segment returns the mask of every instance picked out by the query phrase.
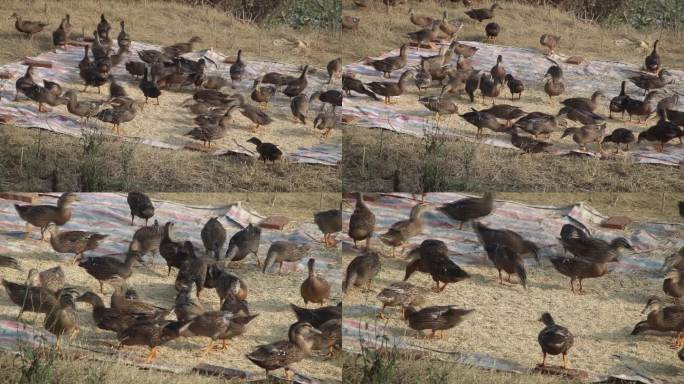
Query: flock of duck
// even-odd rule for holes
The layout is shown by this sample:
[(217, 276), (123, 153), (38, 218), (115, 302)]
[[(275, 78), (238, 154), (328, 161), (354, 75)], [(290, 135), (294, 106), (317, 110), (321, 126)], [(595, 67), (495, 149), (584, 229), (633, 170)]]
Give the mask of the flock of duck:
[[(83, 230), (59, 231), (78, 212), (71, 207), (80, 198), (74, 193), (63, 193), (55, 205), (15, 205), (18, 214), (26, 223), (25, 241), (29, 238), (31, 226), (40, 227), (42, 240), (48, 232), (50, 244), (56, 253), (74, 255), (79, 267), (99, 282), (101, 295), (91, 291), (81, 292), (71, 285), (60, 265), (43, 271), (30, 270), (25, 284), (0, 279), (11, 301), (20, 308), (19, 318), (25, 312), (45, 313), (44, 328), (57, 336), (57, 349), (61, 351), (61, 338), (66, 335), (72, 341), (79, 333), (79, 317), (76, 302), (84, 302), (92, 306), (92, 317), (96, 327), (104, 331), (114, 332), (119, 343), (117, 348), (134, 345), (148, 346), (150, 351), (145, 362), (150, 363), (157, 357), (159, 347), (179, 337), (202, 337), (210, 339), (201, 356), (211, 352), (215, 342), (220, 341), (222, 350), (226, 349), (229, 340), (244, 335), (250, 322), (259, 315), (251, 311), (247, 302), (248, 290), (246, 283), (233, 270), (239, 262), (253, 254), (258, 266), (265, 275), (276, 262), (282, 267), (283, 262), (296, 262), (306, 257), (310, 250), (309, 245), (286, 241), (276, 241), (271, 244), (262, 266), (258, 252), (262, 229), (252, 224), (235, 233), (228, 241), (225, 229), (217, 218), (210, 218), (199, 232), (206, 252), (201, 256), (191, 241), (181, 241), (174, 238), (174, 222), (147, 224), (155, 214), (154, 205), (147, 195), (131, 191), (128, 195), (132, 226), (136, 217), (144, 219), (146, 224), (135, 231), (124, 258), (113, 256), (87, 257), (85, 253), (98, 247), (109, 235)], [(308, 261), (308, 276), (301, 284), (300, 291), (305, 307), (290, 304), (297, 321), (291, 325), (284, 340), (257, 347), (245, 357), (268, 372), (284, 367), (289, 378), (292, 374), (290, 366), (308, 356), (312, 350), (326, 351), (330, 357), (341, 348), (341, 302), (335, 306), (324, 306), (330, 297), (331, 285), (315, 273), (315, 259), (311, 257)], [(155, 254), (159, 254), (166, 262), (169, 277), (172, 269), (178, 270), (175, 281), (168, 287), (178, 292), (172, 307), (163, 307), (144, 301), (126, 283), (133, 273), (134, 262), (143, 263), (143, 257), (149, 254), (153, 266)], [(315, 213), (314, 220), (323, 233), (326, 247), (335, 247), (330, 235), (341, 230), (341, 210), (334, 209)], [(219, 308), (214, 309), (201, 301), (201, 293), (206, 289), (214, 289), (220, 299)], [(0, 255), (0, 266), (22, 270), (20, 263), (12, 257)], [(105, 281), (114, 287), (108, 308), (103, 300)], [(228, 246), (224, 256), (220, 252), (227, 240)], [(309, 303), (318, 304), (319, 308), (307, 309)], [(175, 312), (175, 320), (167, 319), (171, 312)]]
[[(408, 246), (413, 238), (422, 234), (424, 228), (423, 213), (433, 209), (460, 223), (460, 230), (465, 222), (471, 222), (474, 231), (489, 260), (497, 270), (499, 284), (506, 285), (511, 284), (511, 275), (516, 275), (524, 289), (529, 284), (524, 259), (533, 258), (541, 265), (538, 245), (511, 230), (486, 226), (478, 220), (488, 216), (494, 208), (494, 194), (488, 192), (482, 197), (468, 197), (436, 207), (426, 203), (419, 203), (412, 208), (408, 219), (395, 222), (388, 230), (376, 236), (384, 245), (392, 248), (392, 258), (396, 248)], [(416, 272), (429, 275), (434, 282), (433, 293), (443, 292), (449, 284), (455, 284), (469, 278), (469, 273), (449, 259), (447, 246), (442, 240), (428, 239), (413, 248), (406, 254), (407, 262), (403, 281), (392, 283), (377, 294), (377, 298), (383, 305), (377, 317), (383, 318), (386, 307), (401, 307), (401, 318), (407, 322), (408, 327), (419, 332), (429, 329), (428, 339), (437, 337), (436, 333), (445, 331), (461, 323), (474, 309), (459, 308), (455, 305), (426, 306), (416, 310), (426, 300), (420, 288), (406, 281)], [(569, 278), (572, 293), (584, 294), (582, 283), (584, 279), (597, 278), (607, 275), (609, 264), (618, 261), (621, 249), (633, 250), (626, 238), (619, 237), (608, 241), (592, 236), (585, 228), (571, 224), (564, 224), (558, 239), (564, 250), (573, 256), (550, 256), (549, 261), (559, 273)], [(357, 287), (370, 291), (372, 282), (382, 268), (381, 253), (371, 247), (370, 242), (376, 231), (375, 216), (364, 201), (363, 195), (358, 193), (355, 208), (349, 219), (348, 234), (357, 248), (359, 242), (365, 241), (365, 246), (347, 266), (342, 288), (344, 294)], [(684, 306), (679, 304), (667, 306), (655, 295), (647, 301), (643, 313), (648, 314), (647, 319), (638, 323), (631, 334), (636, 335), (648, 330), (678, 333), (672, 346), (680, 348), (684, 346)], [(543, 355), (541, 366), (546, 365), (546, 355), (563, 355), (563, 368), (568, 369), (567, 355), (574, 342), (573, 334), (568, 329), (557, 324), (549, 313), (543, 313), (539, 320), (545, 324), (538, 337)], [(664, 261), (663, 268), (669, 271), (663, 281), (663, 291), (677, 303), (684, 294), (684, 247)], [(684, 218), (684, 202), (679, 202), (680, 213)], [(684, 362), (684, 347), (677, 356)], [(501, 272), (507, 273), (506, 284)]]
[[(449, 20), (445, 10), (441, 19), (416, 14), (412, 7), (409, 11), (409, 22), (424, 29), (406, 34), (409, 41), (400, 47), (399, 55), (376, 59), (368, 59), (365, 63), (388, 78), (395, 71), (403, 71), (397, 81), (374, 81), (365, 84), (351, 73), (343, 73), (342, 78), (343, 89), (350, 98), (352, 90), (376, 100), (382, 95), (386, 104), (390, 104), (392, 99), (408, 92), (409, 80), (413, 79), (419, 95), (419, 103), (435, 114), (437, 121), (441, 116), (459, 114), (459, 108), (453, 98), (465, 93), (473, 104), (479, 90), (483, 105), (488, 97), (493, 102), (490, 108), (477, 110), (473, 108), (459, 116), (477, 128), (477, 138), (481, 137), (483, 129), (509, 134), (512, 145), (527, 153), (547, 152), (553, 144), (550, 140), (539, 140), (539, 136), (550, 138), (552, 133), (561, 132), (560, 140), (569, 136), (584, 151), (588, 144), (596, 143), (598, 153), (603, 151), (603, 143), (614, 143), (617, 154), (623, 144), (628, 151), (630, 143), (646, 141), (655, 143), (657, 151), (663, 152), (665, 143), (678, 138), (681, 145), (684, 134), (684, 112), (675, 109), (679, 104), (679, 92), (667, 93), (663, 88), (675, 81), (663, 66), (656, 39), (652, 52), (644, 59), (643, 71), (629, 71), (627, 80), (622, 81), (620, 94), (610, 100), (606, 106), (609, 112), (608, 118), (597, 113), (604, 95), (599, 89), (589, 97), (572, 97), (560, 101), (561, 107), (557, 115), (536, 111), (526, 112), (518, 106), (506, 104), (496, 104), (496, 99), (503, 95), (503, 86), (507, 87), (513, 100), (522, 100), (526, 85), (505, 68), (504, 56), (499, 55), (493, 68), (475, 68), (470, 58), (477, 54), (478, 48), (457, 42), (456, 37), (463, 24), (460, 20)], [(540, 44), (548, 48), (547, 59), (552, 63), (544, 75), (543, 91), (548, 95), (550, 103), (565, 92), (562, 65), (551, 58), (562, 38), (552, 34), (542, 34)], [(639, 124), (644, 123), (655, 113), (659, 117), (657, 122), (636, 136), (629, 128), (621, 127), (607, 133), (607, 120), (613, 118), (613, 113), (628, 114), (630, 121), (637, 116)], [(422, 56), (418, 68), (406, 69), (410, 47), (433, 47), (434, 41), (446, 37), (450, 41), (442, 46), (437, 55)], [(494, 11), (503, 8), (495, 3), (489, 8), (465, 10), (467, 16), (479, 22), (494, 18)], [(499, 35), (501, 28), (495, 21), (485, 26), (486, 41), (491, 41)], [(359, 17), (343, 16), (343, 26), (350, 30), (358, 29)], [(645, 91), (645, 97), (627, 94), (626, 89), (627, 81)], [(422, 96), (431, 88), (441, 89), (437, 96)], [(367, 6), (366, 1), (354, 1), (361, 10)], [(568, 121), (576, 122), (580, 126), (568, 127)], [(399, 2), (385, 1), (388, 7)], [(454, 55), (458, 58), (456, 64), (451, 63)], [(464, 2), (467, 7), (471, 2)]]
[[(249, 63), (244, 60), (241, 49), (230, 67), (230, 80), (218, 75), (206, 74), (207, 62), (219, 66), (207, 56), (194, 61), (181, 56), (192, 51), (195, 44), (202, 41), (200, 37), (194, 36), (188, 41), (164, 47), (160, 50), (141, 50), (137, 52), (139, 60), (128, 60), (131, 53), (131, 35), (126, 31), (124, 20), (120, 20), (120, 31), (116, 40), (118, 49), (114, 52), (114, 41), (110, 37), (111, 25), (103, 13), (90, 42), (84, 44), (84, 56), (76, 68), (84, 85), (83, 92), (90, 86), (99, 89), (109, 83), (109, 98), (96, 101), (80, 101), (76, 90), (64, 91), (61, 85), (44, 79), (41, 86), (36, 80), (33, 66), (29, 65), (25, 74), (17, 79), (15, 101), (22, 95), (38, 103), (38, 112), (46, 112), (44, 105), (55, 106), (66, 105), (68, 112), (87, 122), (91, 117), (112, 125), (114, 134), (123, 134), (121, 125), (133, 120), (149, 99), (155, 99), (158, 106), (162, 92), (193, 87), (192, 97), (181, 104), (194, 114), (195, 127), (184, 135), (203, 143), (203, 148), (210, 149), (212, 143), (224, 138), (232, 127), (233, 118), (232, 113), (237, 110), (254, 125), (254, 132), (276, 120), (265, 111), (279, 92), (289, 98), (293, 121), (306, 125), (309, 112), (316, 112), (312, 127), (327, 137), (337, 125), (335, 109), (342, 105), (342, 92), (332, 89), (306, 94), (308, 65), (303, 67), (298, 77), (276, 72), (266, 73), (254, 79), (249, 96), (238, 93), (230, 94), (220, 91), (225, 87), (236, 88), (237, 83), (246, 78)], [(129, 95), (111, 73), (112, 69), (122, 64), (134, 81), (138, 81), (138, 87), (145, 99), (144, 103)], [(283, 154), (276, 144), (263, 142), (256, 136), (247, 141), (254, 144), (262, 160), (276, 162)], [(66, 15), (51, 36), (56, 49), (69, 43), (73, 27), (70, 16)], [(29, 38), (43, 30), (49, 24), (26, 20), (14, 12), (15, 28)], [(330, 60), (326, 67), (330, 83), (341, 73), (341, 59)], [(318, 112), (312, 109), (314, 102), (320, 102), (321, 106)], [(246, 101), (247, 96), (258, 105), (252, 105)]]

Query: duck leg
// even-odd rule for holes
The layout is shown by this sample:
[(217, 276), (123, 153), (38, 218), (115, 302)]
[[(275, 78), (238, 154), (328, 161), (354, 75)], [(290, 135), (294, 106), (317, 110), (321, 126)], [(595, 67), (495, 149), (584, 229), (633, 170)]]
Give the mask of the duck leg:
[(201, 353), (200, 357), (205, 357), (213, 348), (214, 340), (212, 339), (210, 339), (210, 341), (206, 348), (203, 351), (203, 353)]
[(30, 235), (31, 227), (30, 229), (30, 224), (27, 222), (25, 225), (25, 227), (23, 239), (24, 240), (28, 239), (28, 238)]
[(542, 351), (543, 356), (543, 360), (541, 364), (538, 365), (541, 367), (545, 367), (546, 365), (545, 360), (546, 362), (546, 356), (547, 356), (546, 352)]
[(257, 266), (260, 270), (261, 269), (261, 265), (258, 255), (255, 254), (256, 262), (257, 262)]
[(384, 303), (380, 311), (378, 312), (377, 317), (379, 319), (385, 319), (384, 312), (384, 310), (386, 306)]
[(293, 379), (295, 375), (293, 371), (288, 367), (286, 367), (285, 370), (286, 375), (288, 382), (293, 382)]
[(569, 369), (568, 359), (567, 358), (567, 354), (565, 353), (562, 354), (563, 362), (563, 367), (565, 370)]
[(152, 361), (156, 359), (157, 355), (157, 348), (156, 346), (151, 348), (149, 353), (145, 361), (146, 364), (150, 364)]
[(571, 288), (571, 290), (573, 294), (575, 293), (574, 286), (574, 278), (571, 278), (570, 282)]
[(582, 284), (582, 279), (579, 279), (579, 293), (580, 295), (584, 295), (586, 293), (583, 291)]
[(74, 340), (79, 333), (80, 335), (80, 329), (78, 328), (76, 328), (76, 330), (72, 332), (68, 340), (69, 344), (71, 344)]

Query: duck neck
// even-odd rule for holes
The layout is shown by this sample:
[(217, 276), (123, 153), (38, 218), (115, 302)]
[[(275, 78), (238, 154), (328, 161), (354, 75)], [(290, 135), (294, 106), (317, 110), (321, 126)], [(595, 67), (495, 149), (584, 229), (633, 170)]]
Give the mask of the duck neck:
[(105, 308), (105, 306), (103, 300), (97, 295), (92, 295), (90, 298), (90, 302), (94, 309)]
[(306, 340), (303, 335), (297, 333), (297, 334), (293, 335), (293, 337), (291, 341), (292, 342), (301, 350), (307, 355), (311, 354), (312, 341)]

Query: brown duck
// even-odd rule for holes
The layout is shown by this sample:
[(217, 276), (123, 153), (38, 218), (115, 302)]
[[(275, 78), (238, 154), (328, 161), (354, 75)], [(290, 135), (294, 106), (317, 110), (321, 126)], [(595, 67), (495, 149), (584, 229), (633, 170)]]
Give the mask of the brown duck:
[(574, 340), (574, 335), (565, 327), (556, 324), (552, 316), (547, 311), (541, 315), (539, 321), (544, 323), (545, 327), (538, 333), (538, 342), (542, 350), (543, 356), (543, 360), (540, 366), (545, 368), (547, 354), (556, 355), (561, 354), (563, 359), (563, 369), (568, 369), (569, 367), (567, 356), (569, 349), (573, 346)]
[(664, 152), (664, 145), (668, 142), (676, 138), (679, 138), (681, 143), (684, 132), (681, 127), (665, 119), (665, 110), (658, 110), (659, 119), (658, 123), (647, 130), (639, 133), (637, 143), (641, 143), (643, 141), (649, 141), (656, 142), (656, 150), (659, 152)]
[(302, 69), (301, 76), (289, 82), (283, 91), (283, 95), (284, 94), (290, 98), (298, 95), (304, 91), (307, 87), (308, 83), (306, 76), (309, 65), (304, 65), (306, 66)]
[(306, 257), (311, 248), (308, 244), (299, 244), (295, 242), (279, 240), (272, 243), (267, 252), (267, 256), (262, 269), (263, 274), (276, 263), (279, 263), (278, 273), (282, 273), (282, 267), (284, 262), (296, 262)]
[[(410, 328), (419, 331), (430, 329), (431, 333), (424, 337), (425, 339), (443, 338), (443, 331), (450, 329), (461, 323), (466, 317), (475, 311), (474, 309), (463, 309), (451, 305), (447, 306), (432, 306), (417, 310), (409, 306), (405, 311), (405, 318)], [(440, 336), (436, 336), (436, 331), (441, 331)]]
[(380, 258), (377, 252), (370, 250), (366, 250), (365, 252), (353, 259), (347, 267), (345, 277), (342, 286), (342, 290), (345, 294), (351, 287), (360, 287), (365, 285), (367, 289), (371, 287), (372, 281), (379, 272), (381, 268)]
[(90, 257), (80, 260), (79, 267), (83, 268), (86, 272), (98, 280), (100, 287), (100, 292), (103, 293), (103, 282), (114, 279), (118, 279), (127, 280), (132, 274), (132, 266), (135, 261), (142, 262), (139, 254), (133, 249), (127, 252), (124, 261), (117, 257), (108, 256)]
[(602, 143), (606, 125), (596, 125), (593, 124), (589, 125), (585, 125), (579, 128), (575, 127), (567, 128), (562, 134), (561, 138), (572, 135), (573, 141), (579, 145), (581, 150), (587, 151), (586, 145), (590, 143), (596, 143), (598, 152), (602, 152)]
[(401, 75), (397, 83), (391, 82), (372, 82), (367, 84), (368, 88), (376, 94), (384, 96), (385, 100), (384, 99), (385, 104), (391, 104), (391, 97), (401, 96), (406, 90), (406, 83), (409, 77), (413, 77), (414, 75), (412, 70), (407, 70)]
[(420, 290), (416, 286), (404, 281), (402, 282), (396, 282), (385, 288), (375, 297), (382, 303), (382, 307), (378, 314), (379, 318), (384, 319), (384, 311), (386, 307), (390, 307), (397, 306), (401, 307), (401, 318), (405, 318), (405, 311), (406, 307), (411, 306), (415, 307), (424, 304), (425, 299)]
[(134, 225), (135, 216), (145, 220), (145, 226), (149, 225), (148, 224), (148, 220), (153, 217), (155, 213), (155, 209), (153, 204), (151, 200), (148, 195), (142, 192), (134, 191), (130, 191), (127, 196), (127, 203), (128, 203), (131, 215), (131, 220), (130, 225)]
[(33, 35), (42, 31), (49, 23), (25, 20), (15, 12), (10, 17), (10, 19), (15, 18), (15, 26), (16, 30), (20, 32), (25, 34), (27, 39), (32, 39)]
[(61, 195), (57, 202), (57, 206), (45, 205), (21, 205), (15, 204), (15, 208), (20, 218), (26, 221), (24, 240), (30, 235), (30, 225), (36, 226), (41, 228), (41, 239), (45, 240), (44, 234), (49, 223), (54, 223), (59, 226), (66, 224), (71, 218), (72, 212), (71, 205), (75, 202), (80, 200), (77, 194), (68, 192)]
[(671, 270), (665, 277), (663, 284), (663, 291), (674, 299), (675, 303), (679, 303), (681, 297), (684, 296), (684, 270)]
[(592, 278), (597, 278), (603, 276), (608, 273), (607, 263), (603, 262), (596, 262), (586, 258), (572, 258), (557, 256), (559, 257), (551, 257), (550, 260), (556, 270), (560, 273), (570, 278), (571, 290), (575, 294), (575, 289), (574, 284), (575, 280), (579, 280), (579, 294), (583, 294), (582, 281), (583, 279)]
[(338, 209), (327, 210), (314, 213), (314, 221), (320, 230), (324, 235), (324, 243), (326, 247), (335, 247), (337, 243), (332, 237), (332, 235), (341, 231), (342, 231), (342, 201)]
[[(445, 243), (439, 240), (427, 239), (421, 243), (418, 247), (409, 252), (407, 258), (413, 260), (406, 266), (404, 281), (408, 280), (412, 274), (416, 271), (429, 274), (435, 283), (435, 286), (431, 288), (433, 292), (442, 292), (448, 284), (455, 283), (469, 278), (469, 274), (448, 258), (448, 249)], [(444, 283), (444, 285), (440, 287), (440, 283)]]
[(549, 56), (554, 54), (556, 49), (560, 43), (561, 37), (556, 35), (550, 34), (543, 34), (540, 38), (540, 43), (543, 47), (544, 46), (548, 48), (547, 56), (548, 54)]
[(684, 346), (684, 306), (680, 305), (664, 306), (661, 300), (654, 296), (647, 301), (647, 303), (641, 314), (647, 314), (647, 321), (649, 329), (664, 332), (677, 332), (677, 336), (671, 345), (676, 348)]
[(494, 16), (494, 10), (497, 8), (502, 9), (497, 3), (493, 3), (490, 8), (485, 8), (473, 9), (463, 12), (467, 15), (472, 19), (482, 23), (483, 20), (492, 19)]
[(571, 108), (594, 112), (598, 105), (599, 98), (605, 97), (602, 91), (595, 91), (590, 98), (584, 98), (580, 97), (576, 98), (569, 98), (562, 101), (561, 100), (561, 104)]
[(650, 54), (645, 58), (644, 63), (644, 67), (648, 72), (658, 73), (661, 66), (661, 60), (660, 56), (657, 51), (659, 40), (655, 40), (653, 44), (653, 48)]
[(360, 241), (366, 240), (366, 249), (369, 249), (370, 245), (370, 240), (374, 231), (376, 219), (374, 214), (372, 213), (363, 200), (363, 193), (357, 192), (355, 196), (356, 202), (354, 211), (350, 217), (348, 235), (354, 242), (354, 247), (357, 248), (357, 242)]
[(383, 234), (378, 237), (385, 245), (392, 247), (392, 257), (394, 257), (396, 247), (402, 246), (403, 247), (408, 240), (413, 237), (421, 234), (423, 230), (423, 214), (432, 208), (431, 206), (423, 203), (419, 203), (412, 208), (409, 217), (409, 219), (396, 222)]
[(53, 249), (54, 250), (59, 253), (72, 253), (75, 255), (74, 262), (78, 262), (83, 256), (85, 251), (96, 249), (108, 235), (84, 231), (71, 231), (61, 232), (55, 223), (50, 223), (45, 230), (50, 233), (50, 243)]
[(300, 292), (306, 307), (309, 302), (323, 305), (330, 298), (330, 284), (324, 279), (317, 276), (314, 270), (315, 262), (315, 258), (310, 258), (307, 264), (308, 270), (308, 276), (302, 283), (300, 287)]
[(633, 132), (626, 128), (618, 128), (613, 131), (607, 136), (603, 138), (602, 144), (609, 142), (616, 143), (616, 148), (615, 153), (619, 153), (621, 148), (621, 144), (625, 144), (625, 150), (629, 150), (629, 144), (633, 143), (637, 140)]
[(494, 193), (490, 192), (486, 192), (481, 198), (473, 197), (469, 197), (457, 200), (443, 205), (436, 209), (451, 218), (460, 222), (459, 230), (462, 230), (465, 222), (487, 216), (493, 211), (494, 205)]

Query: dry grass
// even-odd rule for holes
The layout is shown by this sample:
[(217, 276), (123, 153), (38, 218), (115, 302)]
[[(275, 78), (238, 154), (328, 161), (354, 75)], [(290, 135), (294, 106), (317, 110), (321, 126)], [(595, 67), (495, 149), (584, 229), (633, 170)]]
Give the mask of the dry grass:
[[(149, 190), (186, 191), (224, 191), (228, 190), (275, 191), (337, 191), (341, 189), (339, 171), (333, 167), (290, 164), (281, 164), (274, 167), (265, 167), (242, 157), (227, 157), (217, 158), (197, 152), (163, 150), (112, 141), (105, 144), (104, 154), (95, 159), (82, 157), (78, 139), (47, 133), (42, 134), (42, 146), (36, 149), (39, 133), (5, 126), (0, 134), (0, 145), (3, 156), (0, 171), (0, 188), (19, 190), (49, 190), (51, 174), (56, 171), (59, 190), (123, 190), (134, 188)], [(70, 13), (75, 32), (80, 34), (82, 29), (89, 35), (94, 28), (100, 13), (105, 12), (113, 26), (112, 30), (118, 32), (118, 21), (123, 17), (126, 21), (126, 27), (134, 40), (164, 45), (188, 40), (194, 34), (204, 39), (196, 48), (212, 47), (221, 52), (231, 55), (242, 48), (246, 59), (274, 60), (297, 64), (311, 64), (320, 69), (331, 59), (335, 57), (337, 48), (342, 43), (334, 32), (314, 29), (295, 30), (282, 26), (259, 26), (240, 22), (230, 15), (208, 7), (191, 7), (173, 2), (151, 1), (70, 1), (30, 3), (12, 0), (0, 4), (3, 14), (19, 13), (27, 19), (50, 21), (50, 31), (66, 13)], [(14, 24), (9, 21), (0, 25), (0, 36), (3, 41), (0, 63), (12, 62), (51, 49), (52, 45), (49, 30), (39, 34), (29, 43), (14, 30)], [(98, 175), (102, 180), (92, 186), (79, 182), (80, 163), (92, 164), (97, 159)], [(36, 152), (36, 161), (26, 156), (27, 152)], [(314, 137), (309, 126), (307, 135)], [(297, 41), (305, 43), (297, 48)]]
[[(681, 168), (655, 165), (635, 164), (625, 159), (612, 161), (581, 157), (564, 157), (540, 154), (532, 156), (522, 156), (518, 151), (504, 150), (487, 145), (460, 141), (436, 140), (444, 144), (436, 150), (427, 151), (423, 140), (382, 130), (353, 127), (346, 127), (343, 139), (343, 187), (349, 191), (402, 191), (411, 192), (434, 191), (481, 191), (485, 190), (551, 192), (614, 191), (619, 192), (678, 191), (684, 190), (683, 172)], [(393, 176), (399, 170), (398, 179)]]
[[(537, 375), (524, 375), (493, 371), (464, 365), (456, 365), (452, 362), (448, 362), (426, 359), (419, 360), (400, 360), (396, 366), (396, 371), (391, 378), (387, 378), (383, 383), (393, 384), (410, 383), (418, 383), (441, 384), (448, 383), (471, 384), (494, 383), (519, 384), (580, 384), (577, 382), (549, 376)], [(363, 363), (361, 357), (345, 353), (343, 373), (345, 382), (350, 384), (363, 383)]]
[[(178, 339), (161, 348), (157, 363), (190, 372), (191, 368), (200, 362), (258, 373), (264, 372), (243, 357), (258, 345), (283, 339), (290, 324), (297, 320), (291, 312), (288, 302), (303, 305), (298, 288), (307, 274), (303, 271), (280, 274), (270, 273), (264, 275), (250, 261), (234, 270), (250, 288), (249, 299), (250, 311), (261, 314), (250, 323), (245, 334), (230, 341), (229, 350), (211, 352), (204, 359), (197, 356), (202, 346), (206, 346), (208, 339), (195, 337)], [(340, 194), (265, 194), (252, 193), (247, 196), (240, 194), (204, 194), (200, 196), (193, 194), (160, 194), (153, 197), (194, 205), (221, 205), (241, 200), (245, 207), (261, 214), (286, 215), (291, 219), (291, 227), (304, 221), (311, 222), (313, 213), (321, 208), (327, 209), (339, 206)], [(24, 271), (3, 271), (3, 277), (10, 281), (24, 281), (26, 272), (31, 268), (42, 270), (58, 265), (63, 268), (68, 285), (75, 287), (80, 293), (89, 290), (99, 293), (99, 284), (82, 269), (51, 251), (49, 244), (44, 243), (45, 252), (27, 253), (12, 255), (20, 260)], [(113, 333), (101, 331), (94, 326), (89, 305), (78, 304), (81, 332), (75, 343), (106, 351), (96, 354), (98, 358), (113, 361), (122, 358), (126, 360), (141, 363), (147, 353), (147, 347), (127, 347), (122, 350), (123, 356), (117, 356), (118, 352), (106, 350), (117, 342)], [(175, 272), (168, 278), (166, 268), (158, 263), (154, 266), (134, 266), (134, 273), (128, 280), (129, 284), (137, 289), (142, 299), (163, 307), (172, 307), (176, 293), (173, 287)], [(342, 367), (342, 359), (313, 356), (295, 364), (295, 369), (307, 375), (328, 380), (339, 380)], [(5, 293), (0, 298), (0, 319), (15, 319), (19, 308), (10, 301)], [(218, 297), (214, 290), (204, 290), (202, 294), (202, 301), (207, 310), (218, 309)], [(310, 257), (336, 259), (340, 253), (334, 249), (317, 249), (310, 252)], [(64, 375), (74, 374), (69, 371), (81, 369), (86, 362), (78, 361), (72, 364), (62, 360)], [(92, 370), (87, 371), (88, 375), (112, 376), (114, 372), (95, 365)], [(25, 314), (24, 319), (42, 328), (43, 315)], [(333, 286), (331, 302), (335, 303), (340, 300), (340, 286)], [(165, 375), (145, 374), (141, 378), (150, 382)], [(105, 284), (105, 297), (112, 293), (112, 288)], [(174, 381), (182, 384), (186, 380), (181, 376)], [(39, 239), (17, 241), (39, 242)], [(65, 375), (62, 382), (70, 382)], [(0, 365), (5, 365), (4, 360), (0, 358)], [(307, 201), (318, 203), (305, 205)]]
[[(345, 130), (344, 145), (344, 189), (385, 191), (396, 189), (411, 191), (479, 190), (490, 189), (516, 191), (620, 191), (683, 190), (682, 171), (674, 167), (632, 164), (628, 159), (603, 160), (571, 157), (564, 158), (547, 155), (519, 156), (519, 152), (466, 142), (438, 140), (443, 145), (429, 153), (423, 140), (404, 135), (352, 127)], [(665, 47), (662, 54), (667, 67), (681, 68), (684, 51), (675, 34), (643, 33), (626, 27), (608, 28), (578, 20), (568, 13), (549, 7), (533, 7), (505, 1), (505, 9), (496, 12), (495, 20), (504, 29), (495, 44), (540, 49), (538, 39), (542, 33), (551, 32), (564, 37), (559, 53), (595, 59), (617, 60), (640, 64), (648, 51), (638, 45), (638, 41), (650, 42), (659, 37)], [(417, 29), (409, 20), (407, 15), (408, 5), (391, 8), (388, 17), (384, 7), (363, 11), (346, 2), (342, 13), (362, 18), (358, 36), (369, 36), (360, 44), (350, 44), (344, 53), (357, 61), (366, 56), (374, 56), (395, 48), (404, 42), (403, 34)], [(466, 18), (458, 39), (482, 41), (484, 26), (467, 19), (460, 4), (446, 3), (451, 17)], [(521, 105), (526, 110), (550, 110), (547, 105), (540, 105), (539, 92), (528, 92)], [(423, 114), (423, 108), (413, 101), (415, 90), (411, 87), (408, 96), (399, 98), (407, 110)], [(441, 9), (434, 2), (427, 2), (416, 7), (418, 13), (438, 17)], [(448, 122), (449, 129), (471, 132), (466, 123), (457, 117)], [(470, 107), (462, 99), (454, 100), (462, 110)], [(564, 143), (554, 142), (562, 147), (574, 147), (566, 139)], [(398, 168), (399, 181), (393, 177)], [(619, 125), (611, 122), (609, 130)]]
[(137, 189), (148, 191), (176, 191), (199, 192), (228, 191), (333, 191), (341, 190), (340, 171), (335, 167), (289, 163), (285, 164), (265, 165), (255, 159), (239, 156), (214, 156), (192, 151), (174, 151), (155, 148), (141, 144), (126, 143), (107, 139), (95, 153), (84, 153), (82, 142), (78, 139), (62, 135), (51, 134), (44, 131), (3, 126), (0, 132), (0, 189), (19, 191), (61, 191), (66, 190), (117, 191)]

